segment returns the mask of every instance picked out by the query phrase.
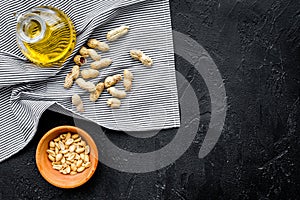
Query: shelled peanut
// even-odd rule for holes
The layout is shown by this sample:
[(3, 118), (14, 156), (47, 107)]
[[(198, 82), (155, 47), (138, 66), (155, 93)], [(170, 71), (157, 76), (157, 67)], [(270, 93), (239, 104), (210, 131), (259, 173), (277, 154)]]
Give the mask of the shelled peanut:
[(48, 157), (52, 164), (53, 169), (57, 170), (63, 174), (67, 174), (74, 175), (83, 171), (91, 166), (91, 164), (89, 156), (90, 152), (90, 148), (82, 138), (77, 134), (71, 134), (70, 132), (64, 133), (60, 135), (49, 143), (49, 149), (47, 149)]

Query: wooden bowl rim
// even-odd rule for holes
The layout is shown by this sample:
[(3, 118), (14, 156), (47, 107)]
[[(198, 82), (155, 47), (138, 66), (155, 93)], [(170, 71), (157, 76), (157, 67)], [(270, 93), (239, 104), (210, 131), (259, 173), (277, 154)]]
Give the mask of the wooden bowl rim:
[[(36, 151), (36, 164), (39, 171), (43, 178), (51, 184), (57, 187), (66, 189), (75, 188), (80, 186), (87, 182), (93, 175), (95, 173), (98, 163), (98, 150), (96, 145), (94, 141), (90, 135), (87, 132), (80, 128), (74, 126), (64, 125), (65, 126), (60, 126), (53, 128), (46, 133), (41, 139), (38, 144)], [(91, 141), (89, 142), (85, 141), (89, 144), (90, 147), (93, 146), (94, 156), (94, 160), (91, 164), (90, 171), (85, 179), (81, 179), (80, 181), (76, 182), (73, 184), (61, 184), (57, 183), (54, 181), (52, 181), (51, 177), (47, 176), (47, 172), (46, 174), (42, 168), (43, 164), (40, 161), (39, 157), (42, 156), (43, 152), (41, 152), (42, 145), (44, 145), (46, 139), (52, 135), (50, 134), (56, 133), (56, 132), (61, 130), (62, 129), (67, 129), (72, 133), (78, 133), (81, 137), (86, 138)], [(69, 175), (65, 175), (63, 176), (67, 176)]]

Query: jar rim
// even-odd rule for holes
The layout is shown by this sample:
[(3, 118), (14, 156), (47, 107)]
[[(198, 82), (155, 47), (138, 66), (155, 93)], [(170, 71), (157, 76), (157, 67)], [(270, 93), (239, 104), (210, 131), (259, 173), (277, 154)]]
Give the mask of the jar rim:
[[(39, 41), (44, 37), (46, 29), (46, 24), (44, 20), (41, 17), (34, 13), (25, 13), (17, 16), (17, 35), (23, 42), (30, 43), (34, 43)], [(28, 37), (25, 33), (23, 29), (23, 27), (31, 21), (34, 20), (36, 21), (40, 24), (41, 28), (39, 35), (33, 38)]]

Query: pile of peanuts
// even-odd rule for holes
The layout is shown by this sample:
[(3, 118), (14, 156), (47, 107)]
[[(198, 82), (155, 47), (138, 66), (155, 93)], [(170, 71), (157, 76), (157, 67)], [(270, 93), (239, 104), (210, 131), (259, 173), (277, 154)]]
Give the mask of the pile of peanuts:
[[(103, 58), (99, 55), (95, 49), (99, 50), (104, 53), (110, 50), (109, 44), (99, 41), (95, 39), (89, 39), (86, 45), (90, 48), (83, 47), (79, 50), (80, 55), (76, 55), (73, 60), (77, 64), (72, 68), (71, 72), (66, 75), (65, 80), (64, 87), (67, 89), (72, 87), (74, 81), (81, 89), (85, 90), (90, 93), (90, 101), (95, 102), (98, 100), (105, 88), (112, 97), (107, 100), (107, 105), (112, 108), (120, 108), (121, 104), (120, 100), (127, 96), (127, 92), (131, 90), (132, 86), (132, 82), (134, 78), (132, 72), (126, 69), (124, 70), (123, 74), (118, 74), (111, 76), (106, 77), (104, 81), (96, 84), (86, 80), (89, 79), (96, 78), (100, 75), (98, 70), (109, 67), (113, 63), (112, 59), (108, 58)], [(151, 67), (153, 63), (152, 59), (140, 50), (131, 50), (129, 53), (132, 58), (141, 62), (144, 66)], [(127, 34), (129, 30), (129, 26), (121, 26), (117, 28), (112, 30), (107, 33), (106, 38), (108, 41), (112, 42)], [(83, 103), (81, 97), (77, 94), (72, 95), (72, 103), (76, 108), (78, 112), (84, 112), (84, 108)], [(88, 57), (89, 57), (95, 61), (91, 64), (89, 69), (84, 69), (80, 71), (80, 67), (85, 64)], [(114, 87), (112, 87), (122, 80), (123, 80), (124, 90), (120, 90)], [(81, 75), (81, 78), (78, 77)]]
[(52, 164), (53, 169), (57, 170), (63, 174), (67, 174), (74, 175), (83, 171), (91, 166), (91, 163), (89, 157), (90, 151), (90, 147), (86, 143), (78, 134), (72, 134), (70, 132), (59, 135), (60, 136), (49, 142), (49, 149), (45, 150), (48, 154), (48, 157)]

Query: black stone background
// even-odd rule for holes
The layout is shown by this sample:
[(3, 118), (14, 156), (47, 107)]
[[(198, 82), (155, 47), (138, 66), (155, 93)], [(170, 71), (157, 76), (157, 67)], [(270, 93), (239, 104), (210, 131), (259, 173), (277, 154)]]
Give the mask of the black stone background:
[[(168, 199), (172, 200), (195, 199), (300, 199), (300, 147), (299, 133), (300, 107), (299, 93), (300, 89), (300, 50), (300, 8), (298, 0), (283, 1), (273, 0), (256, 1), (252, 0), (171, 0), (172, 21), (173, 29), (188, 35), (201, 44), (213, 58), (223, 77), (228, 98), (228, 110), (224, 129), (221, 138), (211, 153), (203, 161), (196, 157), (208, 127), (210, 112), (210, 100), (208, 91), (200, 74), (188, 63), (176, 55), (176, 69), (188, 79), (196, 92), (200, 102), (201, 120), (198, 134), (189, 150), (172, 165), (157, 171), (143, 174), (132, 174), (117, 171), (99, 163), (98, 168), (91, 180), (80, 188), (68, 190), (56, 188), (45, 181), (39, 173), (35, 164), (35, 150), (39, 140), (47, 130), (59, 125), (74, 124), (74, 119), (47, 110), (40, 121), (37, 133), (28, 146), (16, 155), (1, 164), (0, 199), (138, 199)], [(105, 129), (107, 136), (120, 147), (134, 152), (145, 152), (160, 148), (168, 143), (174, 136), (175, 130), (162, 131), (152, 139), (137, 139), (122, 133)]]

